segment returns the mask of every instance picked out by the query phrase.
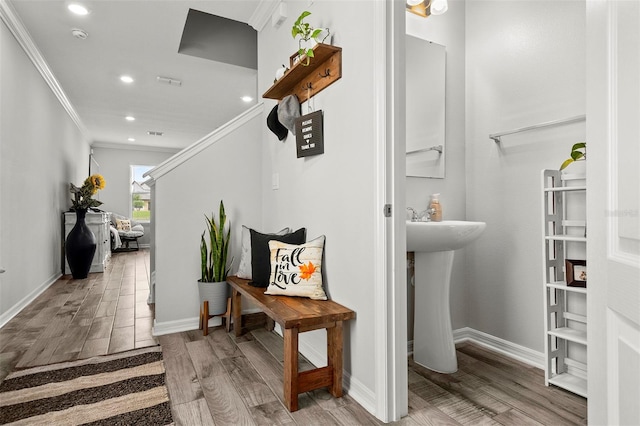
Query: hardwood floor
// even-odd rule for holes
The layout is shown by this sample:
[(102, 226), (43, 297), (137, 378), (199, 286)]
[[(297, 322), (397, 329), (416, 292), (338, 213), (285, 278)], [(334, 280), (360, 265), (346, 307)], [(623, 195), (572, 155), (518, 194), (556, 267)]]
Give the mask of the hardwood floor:
[(149, 292), (149, 250), (141, 250), (137, 252), (114, 253), (105, 273), (90, 273), (87, 279), (75, 280), (69, 275), (64, 275), (4, 326), (0, 330), (0, 380), (14, 369), (65, 361), (124, 351), (136, 348), (157, 345), (157, 339), (151, 335), (153, 309), (146, 303)]
[[(256, 330), (239, 338), (219, 327), (205, 337), (198, 330), (159, 337), (163, 351), (167, 373), (167, 383), (176, 424), (188, 425), (283, 424), (318, 425), (372, 425), (382, 424), (349, 396), (335, 400), (325, 389), (300, 395), (300, 410), (290, 414), (285, 408), (282, 395), (283, 381), (283, 340), (277, 334), (263, 330)], [(473, 344), (468, 343), (458, 346), (459, 371), (454, 374), (439, 374), (426, 369), (409, 360), (409, 415), (394, 424), (408, 425), (585, 425), (587, 409), (586, 399), (557, 388), (544, 386), (544, 375), (543, 371), (492, 352)], [(300, 357), (300, 370), (314, 368), (305, 358)]]
[[(300, 394), (300, 410), (291, 413), (283, 406), (283, 342), (281, 337), (265, 330), (257, 330), (237, 339), (220, 327), (211, 330), (206, 338), (199, 330), (161, 336), (154, 340), (150, 333), (154, 311), (147, 305), (149, 274), (149, 251), (115, 254), (105, 274), (91, 274), (87, 280), (73, 280), (67, 275), (53, 285), (0, 330), (0, 381), (11, 371), (17, 368), (101, 355), (161, 343), (173, 415), (177, 425), (295, 424), (306, 425), (374, 425), (382, 424), (348, 395), (335, 399), (325, 389)], [(586, 425), (587, 405), (585, 399), (558, 388), (544, 386), (544, 372), (473, 344), (462, 344), (457, 349), (459, 371), (448, 375), (436, 373), (421, 367), (409, 359), (409, 414), (395, 425)], [(301, 371), (313, 368), (302, 356), (299, 362)]]

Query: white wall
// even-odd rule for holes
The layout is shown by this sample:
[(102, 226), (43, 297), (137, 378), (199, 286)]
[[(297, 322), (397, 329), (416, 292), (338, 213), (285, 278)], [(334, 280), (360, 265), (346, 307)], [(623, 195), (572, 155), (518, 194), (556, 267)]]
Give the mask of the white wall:
[(7, 272), (0, 275), (0, 325), (7, 321), (30, 300), (61, 275), (62, 244), (62, 213), (70, 207), (69, 183), (81, 184), (88, 175), (89, 145), (42, 77), (3, 22), (0, 26), (0, 265)]
[(497, 144), (488, 138), (489, 134), (585, 113), (585, 1), (468, 1), (466, 7), (466, 122), (467, 218), (486, 221), (487, 227), (484, 236), (467, 248), (468, 326), (537, 351), (543, 351), (543, 311), (540, 170), (544, 168), (557, 168), (568, 155), (572, 144), (585, 139), (585, 122), (502, 137), (502, 144)]
[[(465, 204), (465, 81), (465, 2), (461, 0), (449, 0), (449, 10), (443, 15), (430, 17), (426, 19), (411, 13), (406, 13), (406, 30), (407, 34), (446, 46), (446, 94), (445, 117), (446, 154), (445, 179), (439, 179), (408, 177), (406, 181), (406, 191), (407, 205), (421, 211), (427, 208), (431, 194), (440, 193), (440, 199), (443, 209), (443, 220), (475, 220), (473, 215), (466, 217)], [(468, 297), (466, 293), (466, 275), (464, 271), (465, 250), (459, 250), (455, 255), (450, 288), (450, 302), (452, 325), (455, 330), (467, 325), (467, 311)], [(409, 312), (413, 311), (413, 288), (409, 285), (408, 292)], [(409, 322), (409, 341), (413, 338), (413, 324)]]
[(224, 200), (225, 210), (232, 227), (231, 255), (234, 259), (232, 274), (236, 271), (240, 258), (241, 238), (241, 225), (262, 228), (261, 187), (260, 183), (262, 146), (261, 128), (265, 125), (260, 114), (248, 123), (215, 143), (169, 172), (155, 179), (155, 207), (153, 214), (155, 237), (156, 305), (155, 331), (160, 334), (197, 328), (199, 312), (197, 281), (200, 277), (200, 236), (206, 228), (204, 215), (211, 215), (213, 211), (217, 220), (220, 200)]
[[(131, 186), (131, 174), (130, 165), (141, 165), (156, 166), (172, 156), (178, 150), (155, 150), (142, 147), (138, 149), (122, 149), (98, 146), (93, 148), (94, 157), (100, 166), (99, 173), (105, 177), (106, 187), (98, 193), (98, 198), (104, 203), (100, 208), (104, 210), (126, 216), (130, 216)], [(150, 245), (151, 231), (149, 223), (144, 223), (145, 234), (138, 242), (143, 245)]]
[[(325, 259), (325, 287), (332, 299), (356, 311), (357, 318), (345, 325), (344, 366), (351, 392), (365, 407), (371, 407), (372, 401), (363, 401), (363, 395), (375, 396), (374, 318), (382, 313), (374, 312), (374, 250), (375, 214), (381, 214), (382, 206), (375, 206), (375, 186), (377, 171), (375, 167), (375, 111), (374, 88), (376, 84), (373, 56), (373, 38), (368, 36), (375, 29), (374, 1), (314, 1), (311, 6), (306, 2), (288, 2), (288, 20), (277, 30), (269, 24), (259, 33), (258, 74), (258, 90), (261, 94), (271, 86), (276, 68), (286, 61), (297, 49), (297, 43), (290, 35), (291, 26), (303, 9), (313, 12), (306, 20), (316, 27), (328, 26), (334, 35), (333, 44), (343, 48), (342, 78), (313, 98), (314, 108), (324, 110), (324, 154), (304, 159), (296, 158), (295, 138), (292, 134), (282, 143), (263, 125), (262, 196), (264, 201), (263, 214), (266, 229), (274, 229), (288, 226), (293, 228), (306, 227), (308, 240), (321, 235), (326, 235)], [(326, 333), (317, 330), (300, 336), (302, 352), (316, 362), (323, 362), (326, 351)], [(272, 173), (279, 173), (280, 189), (271, 190)], [(264, 113), (266, 117), (276, 101), (266, 100)], [(303, 103), (303, 113), (307, 112), (307, 103)]]

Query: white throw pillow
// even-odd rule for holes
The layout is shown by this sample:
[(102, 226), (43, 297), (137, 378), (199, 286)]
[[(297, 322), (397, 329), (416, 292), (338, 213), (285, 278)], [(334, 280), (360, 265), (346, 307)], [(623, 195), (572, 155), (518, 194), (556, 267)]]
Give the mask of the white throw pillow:
[(117, 230), (128, 231), (132, 230), (131, 229), (131, 221), (129, 220), (117, 219), (116, 224), (117, 222)]
[(321, 236), (302, 245), (293, 245), (273, 240), (269, 242), (271, 257), (271, 272), (268, 287), (264, 294), (306, 297), (316, 300), (328, 300), (323, 288), (322, 269), (322, 261), (325, 236)]
[[(240, 278), (252, 280), (251, 246), (251, 241), (250, 228), (243, 225), (242, 228), (242, 244), (240, 261), (237, 273), (235, 274)], [(290, 229), (288, 227), (277, 232), (272, 235), (284, 235), (289, 233)]]

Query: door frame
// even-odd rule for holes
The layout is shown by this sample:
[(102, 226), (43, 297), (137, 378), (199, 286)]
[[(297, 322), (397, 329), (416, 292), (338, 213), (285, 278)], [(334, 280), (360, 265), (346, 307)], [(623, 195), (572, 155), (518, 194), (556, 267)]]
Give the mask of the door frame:
[[(589, 157), (587, 171), (587, 263), (589, 267), (589, 292), (587, 301), (588, 369), (588, 421), (593, 424), (612, 424), (629, 423), (630, 416), (638, 415), (636, 402), (640, 392), (633, 372), (628, 369), (640, 365), (640, 290), (637, 284), (640, 279), (640, 253), (637, 249), (621, 247), (618, 227), (621, 217), (619, 198), (618, 166), (628, 154), (626, 147), (638, 142), (620, 136), (618, 122), (620, 85), (625, 84), (618, 81), (619, 61), (624, 58), (618, 58), (619, 8), (624, 3), (616, 0), (587, 0), (587, 41), (587, 139), (589, 143)], [(636, 43), (640, 44), (640, 36), (635, 33)]]
[[(390, 1), (377, 1), (374, 5), (374, 19), (376, 31), (372, 32), (374, 44), (374, 92), (376, 129), (375, 172), (376, 192), (374, 210), (376, 230), (375, 255), (376, 259), (374, 307), (375, 311), (375, 374), (376, 416), (381, 420), (387, 422), (395, 421), (408, 414), (407, 316), (406, 258), (405, 189), (405, 88), (404, 59), (405, 9), (404, 2)], [(390, 216), (385, 215), (386, 206), (390, 206), (391, 212)]]

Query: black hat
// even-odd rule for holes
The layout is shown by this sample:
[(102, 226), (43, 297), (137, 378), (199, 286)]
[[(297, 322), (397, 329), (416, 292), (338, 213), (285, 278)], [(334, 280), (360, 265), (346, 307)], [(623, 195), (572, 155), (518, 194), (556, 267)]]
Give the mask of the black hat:
[(277, 136), (280, 141), (284, 140), (287, 136), (288, 132), (287, 128), (282, 125), (278, 119), (278, 105), (275, 105), (269, 114), (267, 118), (267, 125), (270, 130)]

